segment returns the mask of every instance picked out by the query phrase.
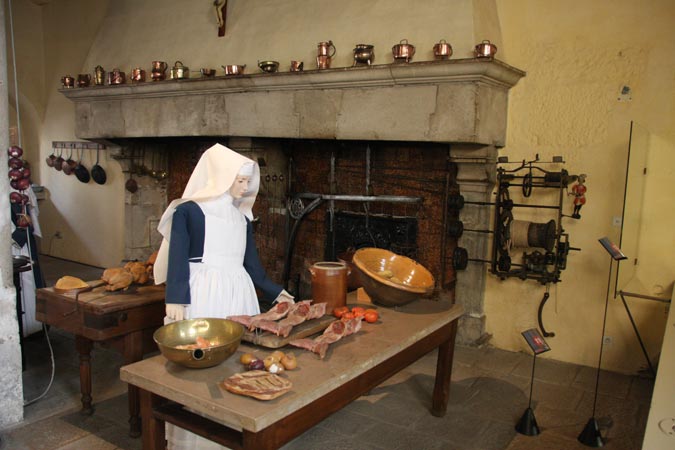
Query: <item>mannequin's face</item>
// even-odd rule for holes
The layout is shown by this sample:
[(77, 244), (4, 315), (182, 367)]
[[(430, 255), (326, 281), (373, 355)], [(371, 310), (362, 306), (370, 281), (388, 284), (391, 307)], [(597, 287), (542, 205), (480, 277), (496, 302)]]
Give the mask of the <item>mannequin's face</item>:
[(230, 189), (230, 195), (235, 199), (241, 199), (248, 190), (251, 177), (238, 175)]

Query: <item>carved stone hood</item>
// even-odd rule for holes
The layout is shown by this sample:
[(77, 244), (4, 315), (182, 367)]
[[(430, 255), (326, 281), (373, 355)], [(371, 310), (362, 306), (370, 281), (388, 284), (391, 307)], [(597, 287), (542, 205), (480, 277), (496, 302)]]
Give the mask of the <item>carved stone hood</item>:
[(264, 73), (232, 77), (200, 78), (60, 90), (64, 95), (75, 103), (75, 133), (78, 138), (96, 140), (174, 136), (238, 136), (257, 137), (438, 142), (455, 142), (503, 146), (505, 141), (508, 91), (526, 73), (497, 60), (460, 59), (437, 61), (268, 74)]

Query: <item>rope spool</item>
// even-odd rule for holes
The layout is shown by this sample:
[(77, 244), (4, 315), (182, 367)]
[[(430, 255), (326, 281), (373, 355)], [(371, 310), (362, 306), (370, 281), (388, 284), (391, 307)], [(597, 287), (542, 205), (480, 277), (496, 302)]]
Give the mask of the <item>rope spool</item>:
[(548, 251), (552, 251), (556, 237), (556, 224), (554, 220), (544, 223), (536, 223), (527, 221), (513, 220), (511, 223), (511, 228), (510, 232), (511, 238), (511, 247), (533, 247), (546, 249)]

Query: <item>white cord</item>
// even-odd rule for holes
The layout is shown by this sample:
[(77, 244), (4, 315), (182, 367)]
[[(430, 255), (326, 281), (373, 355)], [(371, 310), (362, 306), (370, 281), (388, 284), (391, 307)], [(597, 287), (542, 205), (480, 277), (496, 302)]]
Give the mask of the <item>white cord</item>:
[(50, 339), (49, 340), (48, 331), (46, 325), (43, 323), (42, 327), (47, 341), (50, 352), (51, 362), (51, 375), (49, 383), (45, 390), (39, 396), (34, 399), (24, 402), (24, 407), (29, 405), (41, 399), (47, 394), (51, 387), (53, 383), (55, 375), (55, 367), (54, 354)]
[(12, 0), (8, 0), (8, 4), (10, 23), (10, 33), (12, 53), (13, 69), (14, 78), (15, 100), (15, 104), (17, 119), (17, 126), (18, 146), (21, 147), (21, 124), (19, 102), (18, 88), (17, 69), (15, 50), (14, 36), (13, 25), (12, 4)]

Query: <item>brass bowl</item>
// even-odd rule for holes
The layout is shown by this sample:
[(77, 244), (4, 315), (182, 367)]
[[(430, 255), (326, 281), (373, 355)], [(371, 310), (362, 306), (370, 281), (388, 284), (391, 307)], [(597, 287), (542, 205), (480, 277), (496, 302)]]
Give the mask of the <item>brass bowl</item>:
[(258, 64), (259, 68), (264, 72), (269, 73), (274, 73), (278, 71), (279, 63), (280, 62), (274, 61), (259, 61)]
[(362, 248), (355, 252), (352, 260), (359, 274), (364, 289), (374, 302), (386, 306), (399, 306), (413, 301), (421, 297), (430, 295), (433, 291), (435, 283), (434, 277), (424, 266), (409, 258), (384, 249), (374, 248)]
[[(201, 318), (178, 321), (165, 325), (155, 331), (153, 338), (163, 356), (169, 360), (183, 366), (190, 368), (205, 368), (217, 365), (229, 358), (239, 347), (244, 330), (241, 324), (225, 319), (209, 318)], [(187, 349), (177, 348), (177, 346), (195, 344), (197, 337), (201, 337), (215, 344), (206, 348)]]

